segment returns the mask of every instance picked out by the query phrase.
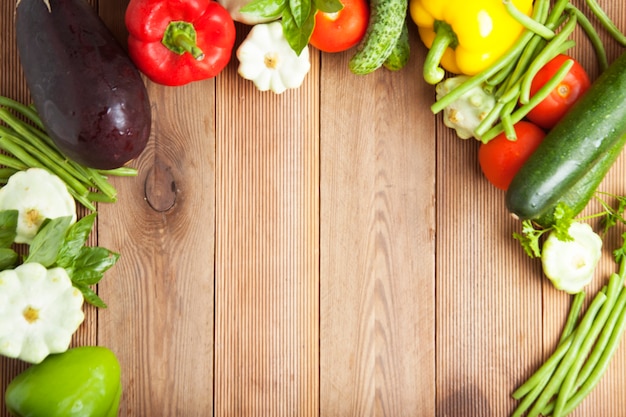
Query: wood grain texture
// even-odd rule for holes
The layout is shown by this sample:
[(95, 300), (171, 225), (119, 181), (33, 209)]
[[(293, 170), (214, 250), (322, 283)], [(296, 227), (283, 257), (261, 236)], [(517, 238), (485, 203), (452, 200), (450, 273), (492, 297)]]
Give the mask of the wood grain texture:
[[(544, 280), (539, 263), (526, 257), (511, 236), (520, 226), (505, 212), (504, 194), (485, 182), (476, 161), (477, 141), (459, 141), (428, 108), (434, 99), (434, 88), (422, 82), (421, 67), (426, 51), (411, 26), (412, 59), (405, 70), (395, 73), (383, 70), (367, 76), (354, 76), (346, 67), (352, 52), (325, 55), (311, 49), (312, 69), (301, 88), (278, 95), (261, 92), (237, 75), (236, 57), (217, 78), (174, 89), (147, 82), (153, 110), (153, 131), (147, 150), (134, 164), (140, 176), (113, 180), (120, 193), (117, 204), (99, 206), (97, 232), (89, 242), (119, 251), (123, 255), (98, 288), (109, 309), (86, 308), (87, 320), (73, 339), (73, 345), (99, 344), (112, 348), (122, 363), (124, 391), (120, 416), (313, 417), (484, 417), (508, 415), (516, 403), (509, 395), (553, 350), (571, 299)], [(620, 416), (626, 407), (626, 348), (622, 343), (603, 380), (572, 416)], [(25, 101), (29, 99), (14, 46), (12, 1), (0, 4), (0, 94)], [(128, 0), (89, 0), (122, 43), (126, 40), (123, 16)], [(626, 156), (621, 156), (600, 188), (606, 191), (626, 194)], [(614, 267), (609, 251), (620, 242), (619, 231), (607, 237), (604, 258), (589, 294), (600, 288)], [(597, 64), (586, 36), (576, 32), (576, 55), (594, 78), (599, 74)], [(27, 364), (0, 357), (0, 404), (8, 382)], [(599, 1), (625, 32), (626, 2)], [(624, 51), (600, 29), (610, 61)], [(237, 46), (249, 29), (238, 24)], [(573, 2), (586, 11), (584, 0)], [(2, 406), (0, 416), (9, 417)]]
[[(312, 416), (318, 411), (319, 330), (316, 319), (319, 315), (319, 74), (319, 53), (311, 51), (312, 68), (301, 87), (279, 95), (258, 92), (252, 83), (237, 76), (237, 63), (235, 57), (218, 81), (218, 109), (216, 155), (216, 217), (215, 324), (215, 415), (231, 416)], [(245, 27), (239, 26), (239, 43), (248, 31)]]
[(321, 405), (320, 414), (326, 416), (409, 416), (434, 415), (434, 282), (432, 278), (434, 273), (435, 163), (435, 134), (432, 114), (421, 104), (430, 100), (429, 90), (414, 72), (423, 58), (423, 50), (416, 48), (407, 67), (398, 73), (381, 70), (367, 76), (356, 77), (349, 72), (347, 62), (350, 55), (323, 56), (321, 88), (321, 323)]

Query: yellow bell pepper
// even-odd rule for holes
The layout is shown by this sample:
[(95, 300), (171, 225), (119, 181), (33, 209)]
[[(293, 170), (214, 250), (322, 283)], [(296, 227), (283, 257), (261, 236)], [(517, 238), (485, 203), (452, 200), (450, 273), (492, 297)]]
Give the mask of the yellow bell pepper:
[[(524, 26), (510, 14), (501, 0), (410, 0), (410, 16), (417, 26), (420, 38), (429, 50), (424, 65), (424, 77), (427, 82), (435, 84), (443, 79), (445, 73), (439, 66), (450, 72), (457, 74), (474, 75), (485, 69), (508, 51), (524, 30)], [(520, 12), (530, 16), (533, 9), (533, 0), (512, 0), (513, 4)]]

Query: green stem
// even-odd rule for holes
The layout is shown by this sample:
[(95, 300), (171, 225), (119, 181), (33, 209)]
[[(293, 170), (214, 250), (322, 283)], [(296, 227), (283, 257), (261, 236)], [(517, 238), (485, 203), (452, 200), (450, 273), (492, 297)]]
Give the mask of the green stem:
[(602, 25), (617, 42), (621, 45), (626, 47), (626, 37), (617, 27), (600, 6), (595, 0), (585, 0), (589, 8)]
[(434, 85), (441, 81), (445, 77), (445, 72), (440, 66), (440, 64), (444, 54), (449, 47), (453, 49), (458, 45), (458, 40), (452, 28), (448, 23), (441, 21), (435, 21), (434, 28), (436, 34), (432, 44), (429, 49), (424, 63), (423, 74), (425, 81)]
[(551, 39), (555, 36), (555, 32), (541, 23), (537, 21), (531, 17), (521, 12), (514, 4), (511, 0), (503, 0), (503, 4), (504, 4), (507, 11), (514, 19), (527, 29), (542, 37), (546, 39)]
[(163, 36), (162, 41), (163, 45), (175, 53), (181, 55), (185, 53), (190, 53), (196, 60), (200, 60), (204, 59), (204, 53), (197, 45), (196, 41), (197, 35), (194, 26), (190, 22), (178, 21), (171, 21), (168, 25)]
[(608, 61), (604, 45), (593, 25), (582, 11), (581, 11), (572, 4), (568, 4), (566, 8), (568, 12), (573, 13), (576, 17), (578, 22), (593, 46), (598, 60), (599, 68), (601, 72), (605, 71), (608, 67)]

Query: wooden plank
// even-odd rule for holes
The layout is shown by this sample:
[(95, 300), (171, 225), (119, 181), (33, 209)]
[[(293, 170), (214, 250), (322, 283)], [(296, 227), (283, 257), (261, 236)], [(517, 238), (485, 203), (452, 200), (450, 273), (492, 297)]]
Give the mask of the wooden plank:
[[(99, 205), (99, 244), (120, 252), (121, 259), (100, 284), (100, 294), (109, 304), (109, 308), (99, 313), (98, 343), (111, 348), (118, 356), (123, 368), (123, 397), (120, 416), (207, 416), (213, 407), (212, 389), (213, 385), (214, 219), (215, 120), (214, 79), (175, 88), (159, 86), (148, 81), (147, 85), (152, 104), (153, 122), (151, 139), (145, 152), (132, 164), (139, 169), (139, 177), (131, 179), (123, 178), (114, 180), (119, 192), (119, 201), (112, 205)], [(126, 1), (101, 2), (101, 14), (124, 43), (123, 14)]]
[[(318, 413), (319, 267), (319, 92), (319, 54), (311, 51), (312, 67), (301, 88), (276, 95), (270, 92), (260, 93), (252, 83), (238, 76), (236, 57), (218, 80), (217, 106), (218, 110), (216, 154), (216, 217), (215, 416), (312, 416)], [(243, 26), (239, 26), (238, 44), (248, 31)]]
[[(0, 49), (0, 95), (5, 96), (26, 104), (30, 103), (30, 95), (22, 71), (15, 42), (15, 30), (14, 21), (15, 3), (9, 1), (0, 3), (0, 45), (3, 45)], [(97, 345), (97, 310), (92, 306), (85, 304), (84, 308), (85, 318), (82, 324), (72, 338), (71, 346)], [(0, 417), (9, 417), (4, 402), (4, 397), (6, 387), (13, 378), (28, 367), (27, 363), (14, 359), (10, 359), (0, 355)], [(87, 245), (95, 245), (97, 241), (97, 226), (88, 240)], [(78, 217), (83, 215), (87, 212), (82, 206), (78, 206)], [(18, 248), (19, 253), (24, 253), (25, 248)], [(90, 4), (95, 7), (95, 0), (89, 0)]]
[(396, 74), (383, 69), (366, 76), (356, 76), (349, 72), (347, 64), (352, 54), (324, 55), (322, 60), (321, 99), (321, 332), (320, 371), (321, 394), (320, 416), (434, 416), (435, 380), (434, 298), (435, 142), (434, 119), (425, 104), (432, 100), (431, 91), (414, 72), (424, 57), (424, 50), (418, 47), (416, 38), (412, 34), (413, 55), (406, 68)]

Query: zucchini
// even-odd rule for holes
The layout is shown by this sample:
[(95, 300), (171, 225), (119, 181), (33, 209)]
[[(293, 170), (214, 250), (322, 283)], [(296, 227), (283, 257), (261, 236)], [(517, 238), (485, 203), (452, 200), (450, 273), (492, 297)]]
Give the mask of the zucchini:
[(398, 71), (405, 67), (408, 62), (410, 55), (410, 45), (408, 31), (408, 25), (405, 20), (400, 36), (390, 54), (386, 59), (383, 64), (385, 68), (391, 71)]
[[(505, 197), (507, 209), (521, 219), (538, 219), (544, 216), (549, 216), (560, 199), (573, 189), (571, 197), (580, 199), (577, 203), (569, 201), (570, 208), (579, 212), (584, 208), (583, 202), (589, 200), (593, 192), (624, 147), (624, 135), (626, 135), (626, 53), (622, 53), (599, 77), (566, 115), (550, 131), (539, 146), (514, 177), (508, 189)], [(592, 182), (589, 178), (583, 181), (584, 176), (598, 163)], [(616, 153), (613, 158), (605, 155), (610, 152)]]
[(370, 0), (370, 16), (367, 30), (363, 38), (360, 42), (355, 53), (348, 64), (350, 69), (354, 74), (362, 75), (370, 73), (381, 67), (385, 61), (391, 54), (401, 34), (406, 20), (408, 5), (408, 0)]
[(554, 225), (555, 221), (554, 214), (558, 205), (563, 204), (575, 215), (581, 212), (585, 208), (609, 170), (620, 155), (626, 141), (626, 134), (621, 136), (620, 141), (610, 150), (601, 157), (565, 194), (561, 196), (553, 207), (551, 207), (541, 216), (533, 221), (542, 227), (548, 227)]

